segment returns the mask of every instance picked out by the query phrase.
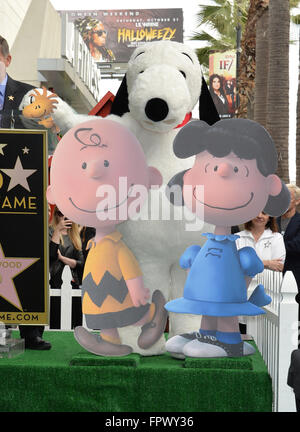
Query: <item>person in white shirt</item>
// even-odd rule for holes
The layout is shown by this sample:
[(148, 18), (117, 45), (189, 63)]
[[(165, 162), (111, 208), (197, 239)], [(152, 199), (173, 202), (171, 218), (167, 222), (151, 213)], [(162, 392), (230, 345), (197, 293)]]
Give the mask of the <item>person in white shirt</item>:
[(259, 257), (263, 262), (265, 269), (281, 272), (283, 269), (286, 253), (283, 237), (279, 232), (275, 218), (268, 215), (263, 212), (261, 212), (257, 217), (248, 222), (244, 225), (245, 229), (237, 233), (240, 237), (236, 242), (238, 249), (247, 246), (253, 247)]

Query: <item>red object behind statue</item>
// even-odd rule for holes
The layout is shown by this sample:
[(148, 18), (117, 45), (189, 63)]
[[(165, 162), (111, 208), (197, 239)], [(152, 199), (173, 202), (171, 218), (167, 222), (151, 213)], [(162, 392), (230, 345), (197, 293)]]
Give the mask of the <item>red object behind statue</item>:
[(89, 115), (105, 117), (109, 114), (110, 114), (113, 101), (115, 97), (109, 90), (105, 95), (98, 103), (89, 113)]

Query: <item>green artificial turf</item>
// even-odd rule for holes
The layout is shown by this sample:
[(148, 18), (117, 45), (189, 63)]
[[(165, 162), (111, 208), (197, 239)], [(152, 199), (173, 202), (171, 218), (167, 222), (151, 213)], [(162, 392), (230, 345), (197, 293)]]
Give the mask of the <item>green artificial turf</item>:
[(141, 356), (137, 354), (132, 354), (127, 356), (121, 357), (104, 357), (92, 355), (88, 352), (84, 353), (80, 353), (76, 355), (72, 358), (70, 362), (70, 366), (101, 366), (105, 367), (109, 366), (132, 367), (138, 367), (140, 363)]
[(174, 359), (168, 353), (161, 356), (141, 357), (137, 353), (121, 358), (103, 358), (86, 352), (75, 340), (72, 332), (57, 332), (45, 332), (44, 339), (52, 342), (52, 349), (48, 351), (38, 351), (26, 350), (25, 353), (11, 359), (0, 359), (0, 380), (1, 384), (0, 403), (0, 411), (5, 412), (11, 411), (33, 412), (37, 411), (50, 412), (206, 412), (249, 412), (272, 411), (272, 398), (271, 379), (261, 356), (258, 352), (246, 358), (223, 359)]
[(243, 357), (241, 358), (212, 358), (208, 359), (204, 358), (186, 358), (184, 363), (184, 367), (189, 368), (215, 369), (230, 369), (253, 370), (253, 364), (251, 358), (247, 357)]

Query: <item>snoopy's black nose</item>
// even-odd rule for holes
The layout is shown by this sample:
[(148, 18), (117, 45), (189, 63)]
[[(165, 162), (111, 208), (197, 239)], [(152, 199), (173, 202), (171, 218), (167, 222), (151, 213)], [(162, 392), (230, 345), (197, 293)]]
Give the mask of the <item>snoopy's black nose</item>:
[(167, 103), (163, 100), (159, 98), (153, 98), (148, 101), (145, 108), (145, 112), (147, 117), (151, 120), (155, 122), (161, 121), (165, 119), (167, 117), (169, 110)]

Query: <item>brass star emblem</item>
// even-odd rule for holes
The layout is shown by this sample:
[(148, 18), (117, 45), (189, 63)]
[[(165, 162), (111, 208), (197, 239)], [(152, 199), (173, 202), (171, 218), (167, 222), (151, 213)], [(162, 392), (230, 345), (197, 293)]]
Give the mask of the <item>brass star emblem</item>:
[(0, 154), (3, 155), (4, 155), (3, 148), (8, 145), (6, 144), (0, 144)]
[(14, 101), (14, 96), (10, 95), (9, 97), (8, 95), (8, 100), (13, 101)]

